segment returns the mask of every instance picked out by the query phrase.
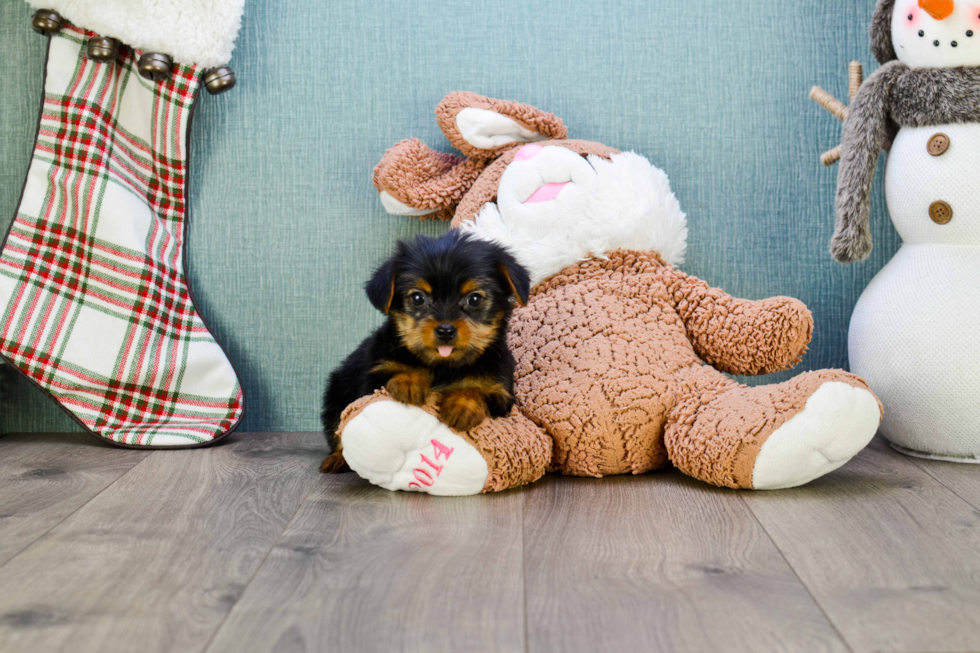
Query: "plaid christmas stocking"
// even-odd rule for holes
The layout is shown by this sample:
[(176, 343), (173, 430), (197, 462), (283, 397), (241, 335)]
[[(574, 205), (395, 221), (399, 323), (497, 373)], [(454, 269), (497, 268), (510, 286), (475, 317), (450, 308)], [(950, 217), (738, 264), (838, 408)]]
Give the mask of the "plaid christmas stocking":
[[(158, 81), (141, 76), (136, 68), (143, 52), (116, 42), (118, 58), (106, 61), (105, 51), (86, 49), (95, 34), (67, 21), (92, 20), (87, 14), (76, 18), (53, 14), (60, 30), (51, 29), (43, 101), (35, 149), (18, 208), (0, 253), (0, 354), (95, 436), (123, 445), (159, 447), (201, 446), (233, 432), (244, 412), (244, 394), (231, 364), (196, 310), (185, 272), (187, 140), (194, 101), (205, 70), (196, 64), (177, 63)], [(115, 4), (99, 0), (91, 8)]]

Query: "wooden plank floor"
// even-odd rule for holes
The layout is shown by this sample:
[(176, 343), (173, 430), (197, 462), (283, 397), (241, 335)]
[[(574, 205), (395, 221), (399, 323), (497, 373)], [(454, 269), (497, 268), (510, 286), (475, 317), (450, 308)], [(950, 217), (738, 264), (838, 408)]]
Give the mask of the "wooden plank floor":
[(494, 496), (443, 499), (377, 490), (353, 475), (321, 476), (316, 468), (324, 449), (318, 434), (242, 434), (206, 450), (146, 452), (111, 448), (82, 435), (19, 435), (0, 438), (0, 651), (208, 651), (440, 652), (453, 651), (931, 652), (980, 651), (980, 467), (908, 459), (877, 440), (846, 467), (804, 488), (772, 493), (733, 492), (705, 486), (674, 471), (598, 480), (549, 477), (530, 487)]

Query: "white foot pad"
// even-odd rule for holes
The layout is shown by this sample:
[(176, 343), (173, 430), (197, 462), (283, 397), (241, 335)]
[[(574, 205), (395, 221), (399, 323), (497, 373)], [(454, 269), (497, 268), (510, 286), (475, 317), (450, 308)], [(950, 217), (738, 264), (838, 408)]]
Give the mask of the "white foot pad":
[(417, 491), (439, 496), (459, 496), (480, 494), (488, 477), (487, 463), (479, 451), (433, 416), (419, 408), (392, 401), (383, 401), (371, 404), (347, 424), (341, 435), (344, 458), (351, 469), (364, 479), (377, 486), (391, 490)]
[(803, 485), (842, 466), (869, 443), (877, 431), (881, 415), (877, 401), (869, 391), (840, 382), (827, 382), (811, 395), (802, 410), (772, 433), (764, 443), (757, 457), (753, 471), (753, 487), (760, 490), (789, 488)]

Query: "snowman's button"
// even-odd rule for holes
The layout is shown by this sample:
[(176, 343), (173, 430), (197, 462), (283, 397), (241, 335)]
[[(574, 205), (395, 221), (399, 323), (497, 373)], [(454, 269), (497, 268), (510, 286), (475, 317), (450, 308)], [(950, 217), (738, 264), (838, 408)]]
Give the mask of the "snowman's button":
[(953, 211), (950, 205), (944, 201), (937, 201), (930, 204), (929, 211), (930, 217), (935, 224), (944, 225), (950, 222), (953, 216)]
[(927, 148), (930, 155), (935, 156), (941, 156), (948, 150), (950, 143), (949, 137), (945, 134), (941, 133), (936, 133), (929, 141)]

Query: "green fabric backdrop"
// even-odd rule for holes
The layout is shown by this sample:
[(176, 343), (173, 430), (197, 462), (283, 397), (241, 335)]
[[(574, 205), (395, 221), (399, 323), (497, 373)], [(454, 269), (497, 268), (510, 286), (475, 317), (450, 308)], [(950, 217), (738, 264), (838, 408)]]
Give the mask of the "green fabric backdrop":
[[(222, 97), (202, 96), (193, 124), (190, 187), (190, 274), (202, 311), (242, 375), (248, 401), (245, 430), (316, 430), (324, 376), (379, 321), (360, 289), (365, 278), (397, 239), (419, 232), (438, 233), (446, 226), (386, 216), (371, 184), (371, 170), (388, 146), (413, 135), (440, 149), (449, 148), (434, 122), (433, 109), (447, 91), (464, 90), (527, 102), (563, 117), (572, 136), (642, 153), (667, 172), (691, 225), (687, 271), (748, 299), (786, 293), (804, 300), (815, 314), (814, 342), (798, 370), (845, 365), (848, 316), (862, 289), (900, 245), (886, 215), (879, 181), (872, 218), (876, 248), (869, 262), (844, 268), (828, 257), (836, 172), (819, 165), (819, 153), (838, 143), (840, 124), (806, 98), (813, 83), (845, 97), (847, 61), (857, 58), (873, 69), (866, 33), (874, 0), (852, 2), (744, 0), (585, 2), (394, 0), (249, 0), (233, 63), (239, 87)], [(30, 157), (41, 86), (45, 39), (30, 31), (30, 8), (21, 0), (0, 0), (0, 217), (4, 230), (13, 214)], [(54, 404), (7, 370), (0, 412), (1, 432), (76, 429)]]

